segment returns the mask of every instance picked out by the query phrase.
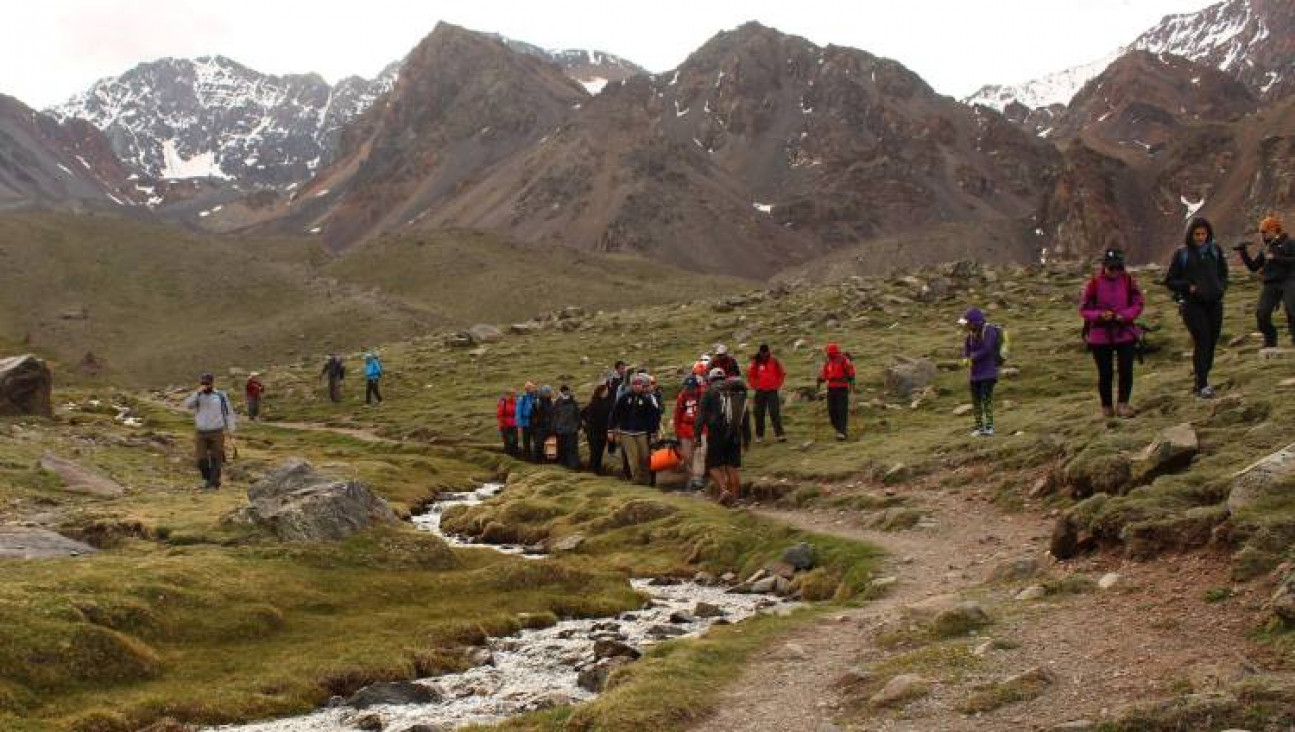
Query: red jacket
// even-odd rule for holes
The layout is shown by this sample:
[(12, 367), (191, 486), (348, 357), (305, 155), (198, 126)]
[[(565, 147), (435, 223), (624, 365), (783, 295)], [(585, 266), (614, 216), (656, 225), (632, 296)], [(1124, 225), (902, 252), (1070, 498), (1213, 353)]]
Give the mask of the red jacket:
[(690, 395), (688, 390), (681, 391), (677, 398), (673, 416), (673, 424), (676, 437), (680, 439), (695, 439), (695, 427), (696, 417), (702, 393), (701, 389), (697, 389)]
[(783, 367), (779, 360), (771, 356), (764, 365), (757, 359), (753, 359), (748, 369), (748, 385), (756, 391), (776, 391), (782, 388), (786, 375)]
[(257, 379), (249, 379), (246, 384), (245, 390), (246, 398), (253, 399), (259, 398), (265, 389), (264, 383)]
[(819, 380), (827, 382), (828, 388), (842, 388), (849, 387), (855, 379), (855, 369), (851, 361), (843, 354), (836, 354), (828, 357), (820, 372)]
[(516, 397), (504, 397), (499, 400), (497, 407), (497, 418), (500, 429), (513, 429), (517, 427), (516, 418)]

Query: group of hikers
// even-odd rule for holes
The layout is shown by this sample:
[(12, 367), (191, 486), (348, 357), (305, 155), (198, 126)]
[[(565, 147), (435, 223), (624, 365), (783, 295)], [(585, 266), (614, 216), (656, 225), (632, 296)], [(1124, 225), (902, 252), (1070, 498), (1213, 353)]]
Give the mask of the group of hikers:
[[(765, 438), (767, 425), (771, 426), (775, 440), (786, 441), (780, 394), (787, 373), (767, 344), (761, 346), (749, 364), (745, 381), (739, 363), (722, 343), (715, 345), (714, 354), (704, 354), (695, 361), (675, 397), (669, 425), (674, 437), (661, 441), (666, 412), (666, 396), (657, 379), (642, 368), (630, 369), (624, 361), (617, 361), (611, 371), (594, 388), (586, 404), (581, 406), (567, 384), (555, 389), (528, 381), (520, 394), (509, 388), (497, 402), (496, 417), (506, 453), (535, 462), (552, 462), (577, 470), (581, 468), (579, 432), (586, 434), (590, 471), (603, 475), (605, 457), (620, 454), (619, 467), (612, 470), (635, 483), (650, 485), (665, 467), (680, 469), (687, 477), (686, 486), (694, 490), (704, 487), (706, 475), (715, 481), (720, 501), (730, 504), (741, 497), (740, 472), (743, 450)], [(847, 365), (839, 379), (847, 391), (853, 380), (853, 365)], [(747, 403), (748, 389), (754, 389), (754, 436)], [(840, 439), (845, 439), (845, 422), (840, 422)], [(845, 359), (833, 345), (836, 362)]]
[[(505, 453), (534, 462), (552, 462), (577, 471), (582, 468), (579, 434), (585, 433), (591, 471), (604, 475), (607, 456), (621, 456), (613, 471), (638, 484), (654, 484), (658, 471), (682, 470), (688, 489), (703, 489), (708, 477), (716, 483), (718, 500), (728, 505), (741, 498), (740, 470), (744, 451), (765, 439), (767, 422), (776, 440), (785, 442), (781, 394), (787, 371), (765, 343), (748, 364), (745, 380), (737, 360), (722, 343), (697, 359), (681, 384), (668, 419), (672, 436), (665, 439), (666, 396), (655, 376), (618, 361), (582, 406), (567, 384), (554, 389), (527, 381), (521, 393), (509, 388), (497, 402), (496, 415)], [(1146, 301), (1119, 248), (1105, 250), (1099, 271), (1086, 282), (1079, 305), (1084, 339), (1097, 367), (1097, 389), (1103, 417), (1132, 418), (1133, 373), (1145, 329), (1137, 323)], [(1164, 283), (1174, 297), (1193, 344), (1194, 395), (1205, 400), (1215, 396), (1209, 377), (1221, 331), (1229, 273), (1227, 259), (1208, 220), (1196, 217), (1187, 228), (1184, 244), (1173, 253)], [(1295, 346), (1295, 247), (1276, 216), (1267, 216), (1258, 224), (1263, 247), (1252, 256), (1248, 242), (1233, 247), (1248, 271), (1262, 273), (1263, 287), (1254, 313), (1265, 347), (1276, 347), (1279, 338), (1271, 316), (1283, 305), (1292, 342)], [(994, 392), (1007, 352), (1007, 331), (987, 321), (984, 311), (972, 306), (958, 320), (965, 330), (962, 352), (969, 379), (975, 437), (994, 436)], [(183, 404), (195, 414), (197, 463), (206, 488), (220, 487), (226, 435), (235, 432), (235, 416), (227, 395), (215, 389), (212, 374), (203, 374), (198, 389)], [(826, 387), (827, 416), (837, 440), (848, 440), (851, 396), (857, 375), (851, 356), (833, 342), (826, 345), (816, 384)], [(382, 363), (374, 350), (363, 354), (367, 405), (381, 404)], [(321, 370), (331, 401), (340, 403), (346, 368), (343, 358), (334, 352)], [(245, 386), (248, 418), (257, 420), (266, 386), (254, 372)], [(746, 400), (753, 390), (752, 410)]]

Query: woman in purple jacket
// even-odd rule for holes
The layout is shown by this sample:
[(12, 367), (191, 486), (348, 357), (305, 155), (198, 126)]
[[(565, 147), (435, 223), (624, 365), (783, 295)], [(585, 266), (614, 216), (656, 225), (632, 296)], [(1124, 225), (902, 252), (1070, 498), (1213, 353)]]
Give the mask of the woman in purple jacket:
[[(1144, 298), (1134, 279), (1125, 269), (1124, 253), (1118, 249), (1108, 249), (1104, 254), (1101, 273), (1092, 277), (1085, 288), (1079, 311), (1085, 322), (1084, 328), (1085, 340), (1094, 357), (1099, 374), (1098, 387), (1103, 417), (1133, 417), (1130, 405), (1136, 344), (1142, 334), (1134, 322), (1143, 312)], [(1112, 390), (1116, 361), (1118, 361), (1118, 403), (1113, 400)]]
[(990, 437), (995, 434), (993, 400), (993, 393), (999, 374), (999, 341), (1002, 335), (995, 326), (987, 324), (985, 315), (979, 308), (969, 308), (959, 322), (966, 328), (967, 334), (964, 344), (964, 355), (969, 367), (970, 388), (976, 428), (971, 435), (979, 437)]

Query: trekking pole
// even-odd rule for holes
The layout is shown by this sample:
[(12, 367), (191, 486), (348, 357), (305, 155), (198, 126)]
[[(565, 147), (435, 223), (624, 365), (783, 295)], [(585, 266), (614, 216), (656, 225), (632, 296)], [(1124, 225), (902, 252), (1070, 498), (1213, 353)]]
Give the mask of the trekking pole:
[(230, 448), (231, 457), (229, 458), (231, 462), (239, 457), (238, 445), (232, 433), (226, 433)]

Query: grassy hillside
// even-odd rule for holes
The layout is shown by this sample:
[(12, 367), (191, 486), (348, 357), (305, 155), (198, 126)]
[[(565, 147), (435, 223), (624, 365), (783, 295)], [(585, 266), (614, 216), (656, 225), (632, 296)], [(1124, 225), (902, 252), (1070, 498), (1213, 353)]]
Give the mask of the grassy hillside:
[(104, 216), (53, 214), (0, 216), (0, 345), (39, 352), (58, 360), (60, 379), (76, 381), (95, 375), (79, 365), (92, 352), (111, 381), (141, 384), (188, 382), (201, 370), (253, 369), (303, 358), (313, 364), (330, 349), (355, 349), (367, 344), (404, 340), (437, 327), (525, 318), (566, 305), (613, 307), (659, 302), (732, 287), (732, 283), (671, 271), (637, 261), (554, 250), (525, 253), (499, 241), (480, 236), (447, 234), (427, 239), (385, 240), (336, 260), (312, 239), (255, 239), (196, 234), (169, 227)]

